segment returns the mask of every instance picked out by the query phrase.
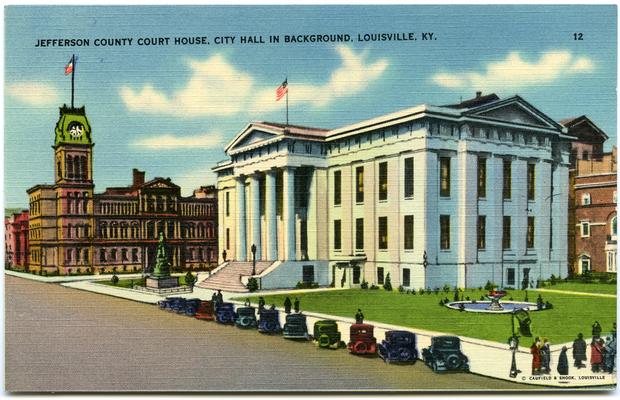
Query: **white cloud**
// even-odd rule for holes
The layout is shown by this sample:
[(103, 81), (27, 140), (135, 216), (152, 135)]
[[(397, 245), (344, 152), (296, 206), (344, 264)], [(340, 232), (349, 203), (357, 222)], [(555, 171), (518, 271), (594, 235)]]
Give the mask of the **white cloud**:
[(8, 95), (13, 97), (22, 102), (32, 106), (44, 106), (57, 104), (60, 100), (60, 96), (55, 86), (44, 83), (36, 82), (28, 82), (25, 81), (21, 82), (15, 82), (8, 84), (6, 90)]
[(575, 74), (592, 72), (595, 67), (593, 61), (586, 57), (576, 57), (568, 51), (554, 51), (542, 53), (537, 61), (531, 62), (522, 58), (521, 54), (515, 51), (509, 53), (504, 60), (488, 63), (484, 72), (441, 72), (432, 76), (432, 81), (437, 85), (452, 89), (459, 89), (490, 91), (503, 90), (512, 90), (534, 86), (543, 86)]
[(224, 142), (224, 136), (220, 133), (204, 133), (204, 134), (185, 136), (179, 136), (171, 134), (164, 134), (156, 136), (152, 136), (147, 138), (139, 139), (131, 143), (132, 146), (141, 147), (153, 150), (164, 150), (187, 149), (200, 149), (219, 148)]
[(204, 167), (196, 168), (180, 174), (175, 175), (172, 179), (173, 182), (181, 187), (181, 194), (184, 196), (188, 196), (192, 194), (194, 190), (201, 186), (214, 185), (216, 182), (216, 174), (211, 170), (212, 166), (206, 166)]
[[(289, 80), (289, 88), (290, 94), (289, 105), (309, 105), (315, 107), (323, 107), (328, 105), (336, 99), (354, 95), (365, 89), (372, 82), (378, 79), (385, 71), (390, 63), (385, 59), (378, 60), (373, 63), (367, 63), (368, 51), (356, 53), (350, 48), (340, 44), (336, 49), (341, 59), (341, 65), (331, 73), (330, 79), (326, 83), (318, 85), (307, 83), (298, 83)], [(253, 107), (259, 111), (269, 111), (284, 107), (285, 101), (275, 102), (275, 88), (271, 87), (262, 90), (258, 93)]]
[[(275, 101), (275, 87), (272, 83), (258, 86), (255, 78), (227, 61), (225, 57), (218, 54), (203, 61), (197, 60), (187, 61), (191, 71), (191, 75), (185, 87), (170, 94), (152, 84), (146, 85), (139, 89), (124, 86), (119, 89), (119, 95), (130, 111), (169, 115), (179, 117), (230, 116), (243, 111), (268, 112), (284, 107), (285, 100)], [(388, 66), (388, 60), (381, 59), (372, 63), (367, 62), (368, 52), (357, 53), (348, 47), (341, 45), (335, 48), (341, 60), (341, 65), (331, 73), (328, 81), (323, 84), (288, 82), (291, 93), (289, 105), (309, 105), (315, 107), (324, 107), (336, 99), (357, 94), (382, 75)]]
[(232, 115), (242, 110), (245, 99), (250, 96), (253, 83), (253, 78), (249, 75), (238, 70), (221, 55), (215, 55), (203, 61), (189, 59), (188, 64), (191, 70), (191, 76), (185, 87), (169, 95), (151, 85), (147, 85), (138, 91), (126, 86), (120, 87), (120, 96), (130, 111), (136, 111), (184, 117), (215, 116), (223, 116)]

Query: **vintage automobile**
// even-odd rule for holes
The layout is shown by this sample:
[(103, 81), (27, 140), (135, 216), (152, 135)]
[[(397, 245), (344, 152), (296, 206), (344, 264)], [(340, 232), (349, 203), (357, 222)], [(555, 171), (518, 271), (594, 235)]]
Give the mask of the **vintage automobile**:
[(209, 300), (205, 301), (201, 301), (199, 306), (194, 316), (195, 318), (203, 320), (209, 320), (211, 321), (215, 319), (215, 312), (213, 302)]
[(184, 303), (176, 310), (176, 312), (181, 314), (183, 313), (189, 316), (194, 316), (199, 306), (200, 306), (201, 300), (197, 298), (193, 298), (191, 299), (186, 299)]
[(280, 333), (281, 329), (279, 318), (279, 314), (278, 310), (274, 309), (264, 309), (259, 312), (258, 331), (262, 333), (275, 334)]
[(295, 313), (293, 314), (287, 314), (285, 323), (283, 329), (283, 334), (284, 338), (291, 339), (302, 339), (309, 340), (310, 338), (307, 328), (306, 317), (303, 313)]
[(247, 329), (257, 329), (257, 322), (255, 312), (255, 307), (246, 306), (244, 307), (238, 307), (236, 311), (237, 317), (235, 321), (235, 325), (240, 328)]
[(379, 357), (387, 363), (416, 363), (419, 354), (416, 345), (416, 336), (413, 332), (395, 330), (397, 331), (386, 331), (385, 338), (378, 346), (378, 351)]
[(440, 336), (431, 338), (431, 346), (423, 350), (422, 354), (424, 362), (427, 366), (431, 367), (434, 372), (447, 371), (456, 371), (458, 370), (469, 371), (469, 362), (468, 357), (461, 352), (460, 345), (460, 339), (455, 336)]
[(348, 346), (350, 353), (358, 355), (375, 355), (377, 348), (376, 338), (374, 336), (374, 326), (369, 324), (352, 324), (350, 327), (350, 339)]
[(341, 333), (339, 332), (337, 322), (333, 320), (322, 320), (315, 322), (313, 332), (313, 339), (317, 344), (321, 348), (334, 348), (345, 347), (345, 343), (341, 341)]
[(171, 311), (174, 309), (178, 309), (180, 304), (185, 302), (186, 300), (185, 298), (179, 297), (167, 297), (163, 300), (158, 301), (159, 308), (164, 310)]
[(223, 302), (215, 306), (216, 322), (223, 324), (235, 324), (236, 314), (234, 310), (234, 304), (230, 303)]

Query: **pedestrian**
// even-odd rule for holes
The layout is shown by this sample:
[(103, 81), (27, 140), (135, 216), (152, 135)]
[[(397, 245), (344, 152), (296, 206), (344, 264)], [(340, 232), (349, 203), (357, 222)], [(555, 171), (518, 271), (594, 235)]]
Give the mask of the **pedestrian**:
[(290, 298), (287, 296), (284, 301), (284, 306), (286, 315), (291, 313), (291, 306), (292, 304)]
[(217, 302), (219, 305), (223, 304), (223, 296), (221, 290), (218, 289), (217, 296)]
[(270, 310), (275, 311), (276, 309), (275, 303), (274, 305), (273, 303), (270, 307)]
[(532, 355), (532, 375), (540, 375), (541, 363), (540, 351), (541, 345), (540, 338), (536, 336), (535, 340), (530, 348), (530, 351)]
[(217, 296), (216, 292), (213, 292), (211, 299), (214, 308), (217, 303)]
[(263, 310), (265, 307), (265, 301), (263, 297), (261, 296), (260, 295), (258, 302), (258, 304), (259, 312)]
[(587, 346), (582, 333), (579, 333), (577, 339), (574, 340), (572, 348), (574, 362), (574, 366), (580, 369), (586, 366), (582, 363), (587, 360), (586, 354), (587, 350)]
[(550, 365), (551, 361), (551, 357), (550, 344), (547, 338), (544, 338), (542, 346), (540, 347), (541, 367), (541, 372), (546, 374), (550, 374), (551, 370)]
[(595, 339), (599, 339), (602, 331), (602, 328), (599, 322), (598, 321), (594, 321), (596, 322), (592, 325), (592, 338)]
[(617, 333), (616, 322), (615, 323), (614, 321), (612, 330), (611, 332), (612, 337), (613, 335), (614, 341), (617, 341)]
[(248, 298), (246, 298), (244, 306), (246, 307), (250, 307), (251, 305), (250, 299)]
[(355, 316), (356, 324), (363, 324), (364, 316), (361, 310), (362, 309), (358, 309), (356, 314)]
[(300, 311), (300, 302), (298, 298), (296, 296), (294, 303), (294, 309), (295, 313), (299, 313)]
[(601, 339), (593, 339), (591, 346), (591, 355), (590, 359), (591, 367), (592, 372), (600, 372), (603, 366), (603, 359), (602, 357), (604, 346)]
[(560, 375), (564, 375), (564, 376), (569, 374), (569, 368), (568, 361), (566, 353), (567, 353), (567, 347), (563, 346), (560, 354), (558, 358), (558, 361), (557, 370)]
[(607, 342), (604, 348), (604, 357), (605, 371), (612, 374), (615, 367), (616, 350), (617, 346), (615, 337), (611, 336), (607, 336)]

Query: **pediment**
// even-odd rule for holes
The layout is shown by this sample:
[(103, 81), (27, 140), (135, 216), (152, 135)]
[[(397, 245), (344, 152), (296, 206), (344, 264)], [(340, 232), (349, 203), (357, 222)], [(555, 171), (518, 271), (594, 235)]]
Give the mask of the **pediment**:
[(180, 187), (168, 180), (168, 179), (158, 178), (146, 183), (141, 187), (144, 189), (177, 189)]
[(263, 141), (268, 140), (276, 136), (275, 134), (256, 129), (249, 132), (236, 143), (232, 148), (239, 148), (254, 144)]
[(540, 127), (544, 128), (561, 129), (560, 125), (540, 111), (535, 108), (520, 98), (514, 98), (495, 103), (485, 105), (468, 111), (467, 114), (471, 116), (475, 116), (496, 121)]

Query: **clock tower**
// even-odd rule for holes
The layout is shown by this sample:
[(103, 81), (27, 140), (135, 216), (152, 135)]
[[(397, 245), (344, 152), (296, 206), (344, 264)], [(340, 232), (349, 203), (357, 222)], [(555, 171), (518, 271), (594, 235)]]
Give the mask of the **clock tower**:
[(55, 128), (55, 142), (53, 147), (55, 151), (55, 180), (56, 184), (77, 185), (92, 184), (93, 180), (92, 175), (92, 149), (94, 145), (92, 141), (91, 128), (85, 113), (85, 107), (77, 108), (71, 108), (64, 105), (60, 110), (60, 117)]

